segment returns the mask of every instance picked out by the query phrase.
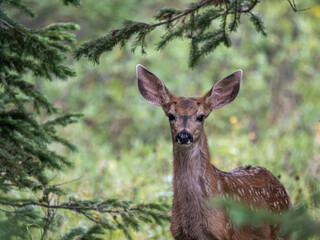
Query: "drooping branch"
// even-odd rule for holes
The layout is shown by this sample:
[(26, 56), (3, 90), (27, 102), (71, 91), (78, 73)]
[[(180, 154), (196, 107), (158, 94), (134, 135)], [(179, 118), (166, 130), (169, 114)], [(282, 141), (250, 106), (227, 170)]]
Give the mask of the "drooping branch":
[[(112, 51), (115, 46), (125, 47), (131, 38), (135, 41), (130, 45), (133, 51), (139, 46), (142, 53), (146, 53), (145, 48), (146, 44), (145, 39), (152, 31), (161, 26), (165, 27), (164, 32), (156, 45), (156, 50), (162, 50), (171, 41), (176, 38), (185, 39), (190, 39), (190, 49), (189, 66), (194, 67), (202, 57), (212, 52), (222, 43), (229, 48), (232, 44), (229, 34), (236, 31), (242, 14), (248, 17), (258, 32), (265, 36), (267, 35), (262, 19), (259, 14), (253, 11), (260, 2), (259, 0), (233, 0), (229, 1), (217, 0), (204, 0), (192, 3), (184, 10), (169, 8), (162, 9), (153, 17), (160, 22), (152, 23), (125, 21), (122, 28), (112, 30), (106, 36), (85, 43), (73, 53), (78, 60), (82, 57), (99, 64), (99, 59), (102, 53)], [(288, 0), (293, 9), (295, 10), (295, 4)], [(214, 24), (212, 23), (220, 22), (220, 24)]]
[[(154, 18), (160, 22), (149, 24), (142, 22), (125, 21), (123, 27), (119, 29), (114, 29), (105, 36), (84, 44), (80, 48), (76, 50), (75, 55), (77, 59), (84, 57), (98, 64), (101, 53), (110, 51), (117, 45), (124, 47), (131, 38), (135, 39), (131, 49), (135, 50), (140, 45), (142, 53), (145, 53), (145, 39), (148, 34), (158, 27), (165, 26), (166, 30), (158, 44), (157, 49), (159, 50), (163, 48), (168, 42), (174, 38), (181, 38), (185, 37), (193, 39), (197, 37), (197, 33), (202, 32), (210, 26), (212, 21), (220, 19), (225, 27), (227, 23), (227, 16), (238, 12), (238, 17), (235, 21), (239, 21), (240, 14), (250, 12), (257, 4), (259, 0), (256, 0), (249, 4), (231, 4), (224, 1), (214, 0), (202, 0), (202, 1), (190, 4), (189, 8), (188, 8), (183, 11), (171, 8), (162, 9)], [(190, 54), (190, 65), (194, 66), (200, 57), (204, 55), (204, 52), (197, 55), (196, 57)], [(224, 26), (223, 34), (225, 38), (216, 42), (216, 45), (223, 41), (225, 42), (228, 37)], [(210, 10), (203, 12), (204, 8), (210, 8)], [(188, 34), (192, 31), (192, 35)], [(191, 49), (191, 53), (195, 49)]]

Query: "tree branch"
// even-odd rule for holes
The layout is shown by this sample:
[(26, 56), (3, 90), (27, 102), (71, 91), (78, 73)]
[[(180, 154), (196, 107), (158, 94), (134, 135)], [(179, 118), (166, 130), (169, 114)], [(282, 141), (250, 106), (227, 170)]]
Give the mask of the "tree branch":
[(25, 36), (25, 34), (21, 31), (17, 29), (9, 23), (3, 19), (1, 17), (0, 20), (4, 25), (8, 26), (8, 27), (16, 32)]
[[(122, 35), (126, 33), (131, 29), (138, 24), (144, 24), (150, 29), (158, 27), (162, 25), (166, 25), (187, 16), (188, 15), (198, 10), (208, 4), (211, 3), (216, 2), (213, 0), (206, 0), (204, 1), (192, 8), (186, 10), (180, 14), (172, 18), (169, 18), (168, 20), (153, 24), (147, 24), (142, 22), (138, 22), (132, 25), (132, 27), (125, 32), (118, 36), (117, 35), (118, 39)], [(248, 9), (237, 11), (240, 13), (245, 13), (249, 12), (255, 7), (258, 2), (258, 0), (255, 0), (252, 4), (252, 5), (247, 8)], [(232, 14), (235, 12), (227, 12), (227, 14)], [(113, 30), (116, 31), (118, 30)], [(289, 1), (291, 0), (287, 0)]]
[(250, 7), (244, 10), (240, 11), (241, 13), (245, 13), (249, 12), (257, 5), (258, 1), (259, 0), (255, 0)]
[[(136, 39), (132, 45), (133, 52), (139, 45), (141, 48), (141, 52), (145, 53), (144, 45), (146, 36), (159, 26), (167, 26), (160, 40), (157, 44), (156, 51), (162, 50), (170, 41), (176, 38), (182, 39), (185, 37), (191, 39), (189, 63), (189, 67), (195, 67), (200, 58), (214, 51), (219, 44), (224, 42), (227, 47), (230, 47), (232, 43), (229, 36), (231, 32), (235, 32), (240, 21), (241, 14), (248, 15), (258, 32), (266, 35), (262, 18), (252, 10), (261, 2), (258, 0), (247, 0), (235, 1), (230, 5), (230, 1), (220, 0), (203, 0), (192, 4), (189, 8), (182, 10), (171, 8), (163, 8), (155, 17), (159, 22), (150, 24), (142, 22), (125, 21), (123, 27), (118, 29), (113, 30), (103, 37), (98, 38), (89, 42), (85, 43), (75, 51), (74, 56), (79, 60), (82, 56), (96, 63), (99, 63), (99, 59), (102, 53), (112, 51), (112, 49), (118, 45), (122, 47), (126, 46), (131, 38)], [(220, 30), (209, 30), (209, 28), (217, 28), (217, 25), (213, 26), (211, 22), (221, 20)], [(297, 11), (294, 0), (288, 0), (293, 10)], [(228, 17), (231, 13), (234, 17), (230, 24), (227, 30)], [(223, 30), (223, 39), (220, 35)], [(210, 8), (205, 11), (204, 8)], [(210, 6), (212, 3), (212, 9)]]
[(98, 206), (94, 205), (88, 206), (76, 206), (65, 204), (58, 205), (54, 205), (46, 204), (38, 202), (28, 202), (19, 204), (17, 203), (13, 203), (2, 201), (0, 201), (0, 204), (6, 205), (14, 207), (19, 207), (34, 206), (38, 206), (50, 209), (65, 209), (75, 211), (79, 211), (84, 210), (86, 211), (91, 210), (103, 213), (118, 214), (125, 212), (133, 211), (137, 211), (141, 209), (137, 207), (125, 209), (111, 210), (107, 210)]
[(290, 1), (292, 0), (287, 0), (294, 12), (305, 11), (310, 9), (311, 8), (297, 9), (297, 8), (294, 0)]
[(150, 28), (152, 28), (167, 24), (168, 24), (183, 17), (184, 17), (189, 14), (194, 12), (195, 11), (199, 10), (200, 8), (212, 2), (215, 2), (212, 0), (205, 0), (207, 1), (203, 1), (198, 5), (197, 5), (194, 7), (186, 10), (180, 14), (173, 18), (169, 18), (168, 20), (164, 21), (151, 25), (150, 24)]

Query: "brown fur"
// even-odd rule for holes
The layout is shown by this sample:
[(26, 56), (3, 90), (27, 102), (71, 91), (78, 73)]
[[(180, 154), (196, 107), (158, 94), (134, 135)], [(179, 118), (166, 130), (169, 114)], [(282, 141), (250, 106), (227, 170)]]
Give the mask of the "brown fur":
[[(140, 65), (137, 65), (137, 72), (139, 83), (139, 89), (142, 95), (151, 103), (162, 106), (165, 113), (173, 115), (175, 119), (170, 121), (173, 146), (173, 168), (174, 172), (173, 183), (173, 189), (174, 195), (172, 209), (171, 232), (175, 240), (235, 240), (262, 239), (271, 240), (280, 239), (278, 226), (266, 225), (254, 228), (247, 226), (239, 228), (234, 228), (224, 211), (218, 208), (213, 209), (208, 207), (206, 203), (210, 199), (231, 196), (249, 205), (253, 208), (264, 207), (273, 212), (284, 212), (292, 207), (290, 199), (283, 185), (266, 168), (246, 166), (237, 168), (229, 172), (222, 172), (210, 164), (210, 155), (207, 140), (202, 121), (196, 120), (199, 115), (208, 116), (213, 109), (219, 108), (233, 101), (238, 94), (242, 72), (238, 71), (219, 82), (201, 98), (187, 98), (173, 96), (160, 79)], [(193, 135), (193, 143), (183, 144), (176, 141), (176, 135), (183, 131)]]
[(267, 169), (260, 167), (240, 167), (228, 172), (223, 172), (212, 166), (209, 160), (210, 158), (206, 135), (203, 133), (199, 141), (191, 146), (183, 149), (175, 142), (173, 147), (174, 157), (173, 165), (174, 167), (174, 177), (173, 184), (174, 196), (172, 210), (172, 217), (171, 230), (172, 234), (175, 239), (233, 239), (237, 240), (246, 239), (277, 239), (278, 235), (278, 228), (270, 225), (265, 225), (254, 229), (247, 227), (234, 229), (222, 210), (218, 209), (213, 210), (206, 207), (206, 201), (210, 198), (226, 196), (234, 196), (240, 200), (244, 200), (248, 204), (253, 207), (264, 207), (268, 208), (274, 212), (280, 212), (285, 211), (291, 208), (291, 203), (286, 191), (282, 184)]

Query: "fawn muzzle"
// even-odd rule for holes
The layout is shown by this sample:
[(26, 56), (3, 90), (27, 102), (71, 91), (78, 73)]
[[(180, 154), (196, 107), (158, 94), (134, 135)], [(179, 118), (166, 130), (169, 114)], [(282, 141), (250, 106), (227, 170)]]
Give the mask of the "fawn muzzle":
[(186, 131), (181, 131), (181, 132), (177, 134), (176, 138), (176, 142), (178, 142), (180, 144), (188, 144), (193, 142), (193, 136), (189, 133)]

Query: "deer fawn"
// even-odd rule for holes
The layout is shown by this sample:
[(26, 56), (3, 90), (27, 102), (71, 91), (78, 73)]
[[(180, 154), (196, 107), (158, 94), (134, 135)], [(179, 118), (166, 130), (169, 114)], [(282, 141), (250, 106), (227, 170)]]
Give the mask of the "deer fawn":
[(254, 228), (247, 226), (236, 228), (232, 225), (226, 214), (222, 209), (216, 208), (212, 209), (207, 206), (208, 199), (226, 196), (231, 196), (248, 204), (252, 207), (264, 207), (274, 212), (280, 213), (290, 209), (292, 204), (284, 186), (266, 168), (249, 166), (239, 167), (228, 172), (221, 171), (210, 163), (210, 155), (206, 136), (203, 125), (205, 120), (213, 110), (223, 107), (233, 101), (239, 92), (242, 70), (237, 71), (217, 83), (203, 97), (192, 98), (176, 97), (169, 91), (160, 79), (141, 65), (137, 65), (138, 88), (142, 96), (150, 103), (161, 106), (169, 119), (173, 145), (173, 167), (174, 171), (173, 182), (173, 189), (174, 195), (172, 209), (171, 232), (174, 239), (181, 240), (225, 240), (280, 239), (278, 226), (269, 224)]

